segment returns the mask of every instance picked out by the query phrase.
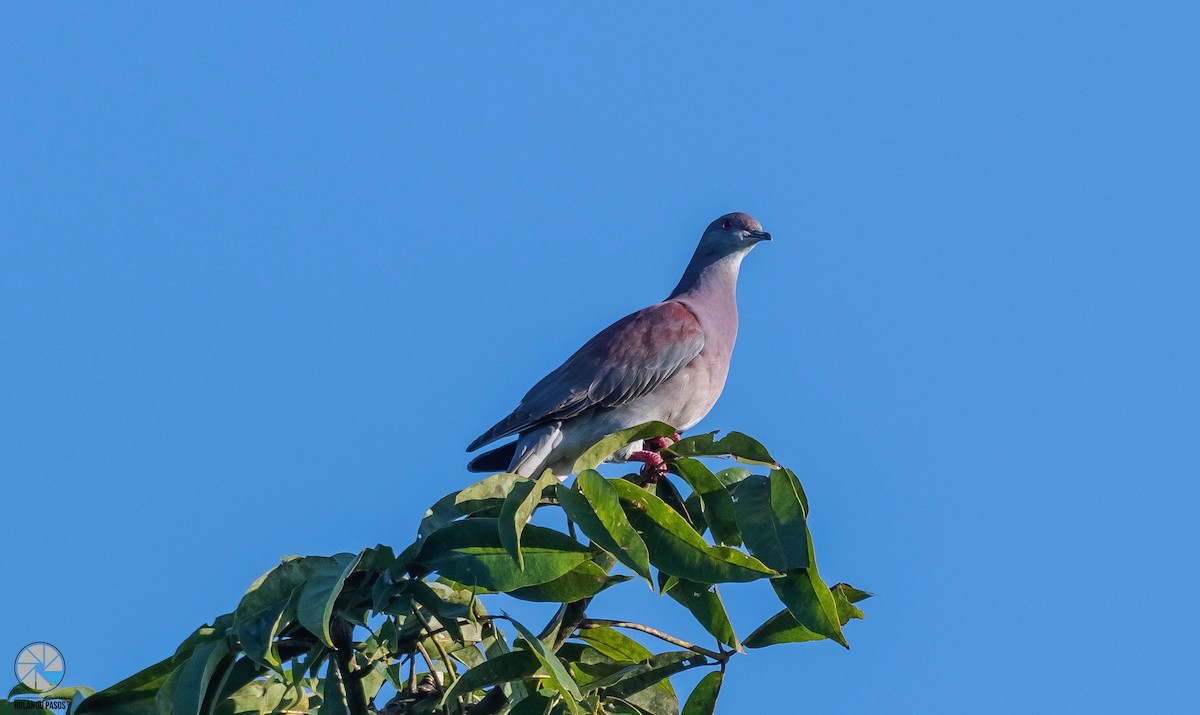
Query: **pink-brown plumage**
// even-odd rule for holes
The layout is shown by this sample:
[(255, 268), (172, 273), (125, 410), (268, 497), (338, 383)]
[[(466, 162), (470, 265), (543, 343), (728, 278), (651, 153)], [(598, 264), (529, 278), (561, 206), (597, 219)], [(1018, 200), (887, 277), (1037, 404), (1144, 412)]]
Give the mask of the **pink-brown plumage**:
[[(710, 223), (679, 283), (668, 299), (620, 319), (596, 335), (559, 367), (536, 384), (510, 414), (470, 444), (467, 452), (514, 433), (519, 435), (516, 442), (475, 458), (470, 467), (477, 470), (500, 469), (499, 463), (506, 458), (509, 471), (533, 477), (547, 468), (564, 477), (581, 452), (608, 434), (649, 421), (663, 421), (682, 431), (694, 426), (712, 408), (723, 389), (737, 332), (736, 283), (742, 259), (757, 242), (771, 238), (754, 218), (742, 213), (730, 213)], [(613, 460), (626, 460), (633, 445), (613, 453)]]

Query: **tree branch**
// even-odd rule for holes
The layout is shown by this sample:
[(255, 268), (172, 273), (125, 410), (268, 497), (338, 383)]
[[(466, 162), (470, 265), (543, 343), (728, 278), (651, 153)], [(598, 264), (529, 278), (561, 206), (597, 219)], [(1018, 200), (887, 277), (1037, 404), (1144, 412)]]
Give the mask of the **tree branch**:
[(736, 651), (713, 651), (678, 638), (648, 626), (638, 623), (605, 619), (584, 619), (577, 627), (581, 629), (605, 627), (623, 628), (640, 631), (664, 641), (707, 657), (723, 665)]
[(433, 630), (429, 621), (421, 612), (419, 608), (413, 608), (413, 612), (416, 617), (422, 624), (428, 636), (438, 651), (446, 670), (449, 684), (453, 684), (457, 679), (456, 669), (448, 653), (438, 639), (431, 634)]
[(333, 654), (334, 659), (346, 696), (349, 711), (351, 715), (367, 715), (367, 701), (361, 679), (354, 677), (354, 658), (353, 625), (344, 619), (338, 618), (331, 621), (330, 626), (330, 631), (335, 647)]
[(415, 644), (417, 649), (426, 663), (429, 670), (429, 674), (433, 679), (438, 688), (439, 691), (443, 690), (440, 676), (435, 668), (433, 661), (425, 647), (419, 642), (419, 641)]

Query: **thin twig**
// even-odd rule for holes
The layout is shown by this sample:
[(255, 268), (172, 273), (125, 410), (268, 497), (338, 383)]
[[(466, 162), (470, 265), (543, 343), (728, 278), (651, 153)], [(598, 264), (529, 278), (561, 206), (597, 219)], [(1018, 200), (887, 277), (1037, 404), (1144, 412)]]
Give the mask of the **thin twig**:
[(425, 647), (418, 641), (415, 646), (425, 661), (432, 677), (439, 691), (442, 690), (442, 685), (441, 680), (435, 668), (433, 661)]
[(587, 619), (578, 625), (578, 629), (605, 627), (624, 628), (643, 632), (669, 643), (705, 656), (723, 664), (734, 653), (734, 651), (716, 652), (683, 640), (648, 626), (638, 623), (605, 619)]
[(417, 684), (415, 678), (415, 670), (416, 652), (410, 654), (409, 661), (410, 659), (409, 676), (409, 689), (410, 693), (415, 694), (417, 691)]
[[(436, 637), (429, 636), (440, 656), (445, 668), (449, 685), (453, 685), (457, 678), (456, 668), (444, 646)], [(430, 623), (421, 612), (419, 607), (413, 607), (413, 613), (422, 624), (427, 633), (433, 630)], [(460, 696), (460, 698), (456, 699), (457, 709), (459, 713), (463, 713), (465, 709)]]
[(421, 612), (419, 608), (414, 608), (413, 613), (422, 624), (427, 633), (427, 635), (433, 643), (439, 654), (445, 666), (449, 683), (452, 684), (457, 680), (457, 674), (449, 655), (439, 640), (430, 633), (433, 630), (430, 623)]

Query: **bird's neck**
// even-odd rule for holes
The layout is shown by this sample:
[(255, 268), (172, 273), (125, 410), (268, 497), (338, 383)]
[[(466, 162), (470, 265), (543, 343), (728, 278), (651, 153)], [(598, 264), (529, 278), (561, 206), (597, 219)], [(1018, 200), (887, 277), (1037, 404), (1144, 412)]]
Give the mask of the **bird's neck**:
[(700, 316), (702, 322), (707, 318), (722, 319), (735, 326), (737, 320), (736, 297), (736, 286), (741, 263), (747, 251), (738, 251), (714, 260), (701, 260), (697, 257), (693, 257), (678, 285), (668, 299), (684, 303)]

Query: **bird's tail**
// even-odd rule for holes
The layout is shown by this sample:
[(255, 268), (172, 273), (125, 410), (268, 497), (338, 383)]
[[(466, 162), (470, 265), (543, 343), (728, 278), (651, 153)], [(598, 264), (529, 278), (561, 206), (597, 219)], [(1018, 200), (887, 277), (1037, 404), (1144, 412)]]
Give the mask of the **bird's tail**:
[(507, 471), (516, 453), (517, 442), (514, 441), (483, 453), (473, 458), (467, 466), (469, 472), (488, 472), (493, 473)]

